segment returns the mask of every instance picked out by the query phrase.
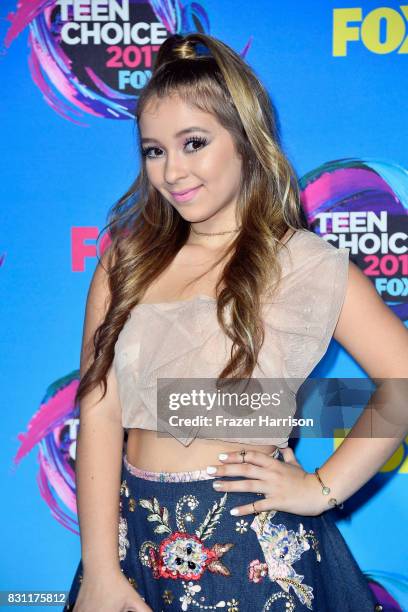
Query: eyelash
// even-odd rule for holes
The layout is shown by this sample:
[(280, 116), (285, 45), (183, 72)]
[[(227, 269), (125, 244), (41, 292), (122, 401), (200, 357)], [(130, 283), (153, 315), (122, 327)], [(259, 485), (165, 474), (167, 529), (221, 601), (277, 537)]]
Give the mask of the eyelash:
[[(191, 143), (198, 143), (203, 146), (205, 146), (208, 144), (208, 140), (206, 139), (207, 138), (194, 136), (189, 138), (184, 142), (184, 146)], [(149, 155), (148, 155), (151, 150), (160, 149), (160, 147), (149, 147), (141, 148), (142, 156), (147, 158), (150, 159), (157, 159), (157, 157), (149, 157)], [(195, 153), (201, 150), (202, 146), (201, 148), (190, 151), (190, 153)]]

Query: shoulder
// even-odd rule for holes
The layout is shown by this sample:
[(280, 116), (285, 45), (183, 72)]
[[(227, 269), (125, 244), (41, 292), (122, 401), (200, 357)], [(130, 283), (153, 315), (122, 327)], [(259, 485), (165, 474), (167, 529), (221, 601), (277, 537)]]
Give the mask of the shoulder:
[(109, 281), (110, 271), (114, 262), (115, 256), (111, 247), (108, 247), (101, 256), (95, 268), (91, 281), (88, 294), (89, 295), (97, 299), (105, 301), (109, 298), (110, 294), (109, 289)]
[(311, 256), (329, 256), (339, 251), (348, 251), (348, 248), (339, 248), (324, 238), (307, 229), (298, 229), (287, 244), (290, 250), (304, 256), (308, 255)]
[(348, 248), (339, 248), (327, 240), (308, 230), (304, 229), (299, 229), (291, 238), (287, 243), (287, 249), (283, 249), (282, 254), (282, 273), (287, 282), (296, 284), (303, 283), (306, 278), (310, 281), (314, 279), (320, 287), (324, 286), (326, 280), (329, 286), (335, 277), (332, 276), (337, 274), (344, 282), (348, 272), (350, 252)]
[(109, 247), (100, 258), (96, 266), (88, 289), (85, 312), (85, 327), (84, 334), (92, 338), (99, 325), (103, 322), (109, 307), (111, 298), (109, 278), (113, 255)]
[(309, 375), (325, 353), (333, 335), (344, 300), (347, 288), (349, 265), (349, 248), (338, 248), (313, 232), (303, 229), (297, 231), (287, 243), (288, 252), (283, 254), (282, 269), (282, 280), (278, 293), (273, 299), (267, 314), (267, 323), (270, 329), (280, 333), (282, 350), (285, 355), (284, 360), (288, 377), (303, 379)]

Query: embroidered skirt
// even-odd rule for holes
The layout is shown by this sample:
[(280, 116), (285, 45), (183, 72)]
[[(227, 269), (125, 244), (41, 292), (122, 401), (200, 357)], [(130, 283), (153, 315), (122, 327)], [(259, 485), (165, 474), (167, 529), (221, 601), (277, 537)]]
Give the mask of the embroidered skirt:
[[(247, 492), (216, 492), (211, 485), (215, 477), (202, 470), (187, 472), (150, 472), (131, 466), (125, 454), (123, 458), (120, 494), (119, 557), (122, 572), (154, 612), (174, 611), (221, 610), (225, 612), (299, 612), (309, 610), (321, 612), (372, 612), (383, 609), (377, 602), (364, 576), (333, 519), (334, 510), (329, 510), (316, 518), (277, 511), (264, 512), (238, 517), (230, 515), (229, 509), (260, 499), (259, 494)], [(80, 560), (63, 612), (72, 610), (79, 590), (83, 572)], [(218, 477), (219, 480), (239, 480), (239, 477)], [(284, 461), (278, 448), (274, 458)]]

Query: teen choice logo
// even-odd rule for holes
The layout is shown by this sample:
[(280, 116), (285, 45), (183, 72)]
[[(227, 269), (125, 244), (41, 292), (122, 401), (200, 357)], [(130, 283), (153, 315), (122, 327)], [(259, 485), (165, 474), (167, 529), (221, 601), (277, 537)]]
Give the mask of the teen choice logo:
[(310, 226), (313, 231), (338, 247), (349, 248), (350, 257), (371, 280), (379, 293), (399, 318), (404, 321), (408, 319), (408, 246), (407, 223), (408, 201), (408, 173), (406, 169), (386, 161), (356, 159), (352, 158), (328, 162), (303, 176), (300, 182), (302, 206)]
[(7, 48), (24, 29), (29, 28), (29, 44), (30, 50), (29, 65), (33, 80), (50, 106), (63, 117), (82, 125), (77, 119), (84, 113), (111, 119), (133, 119), (138, 93), (150, 78), (156, 55), (160, 46), (170, 34), (196, 31), (209, 32), (209, 21), (205, 11), (198, 1), (189, 2), (158, 0), (154, 2), (144, 2), (140, 0), (63, 0), (44, 2), (29, 0), (19, 0), (15, 13), (9, 13), (8, 20), (12, 23), (3, 42)]

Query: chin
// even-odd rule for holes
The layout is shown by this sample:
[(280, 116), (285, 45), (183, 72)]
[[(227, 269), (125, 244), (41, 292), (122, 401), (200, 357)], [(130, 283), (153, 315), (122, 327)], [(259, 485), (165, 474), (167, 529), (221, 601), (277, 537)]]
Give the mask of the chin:
[(186, 221), (192, 223), (199, 223), (204, 222), (211, 218), (212, 217), (214, 213), (204, 214), (206, 215), (200, 214), (198, 214), (198, 211), (192, 211), (194, 210), (188, 211), (184, 210), (182, 211), (180, 210), (178, 211), (181, 217)]

